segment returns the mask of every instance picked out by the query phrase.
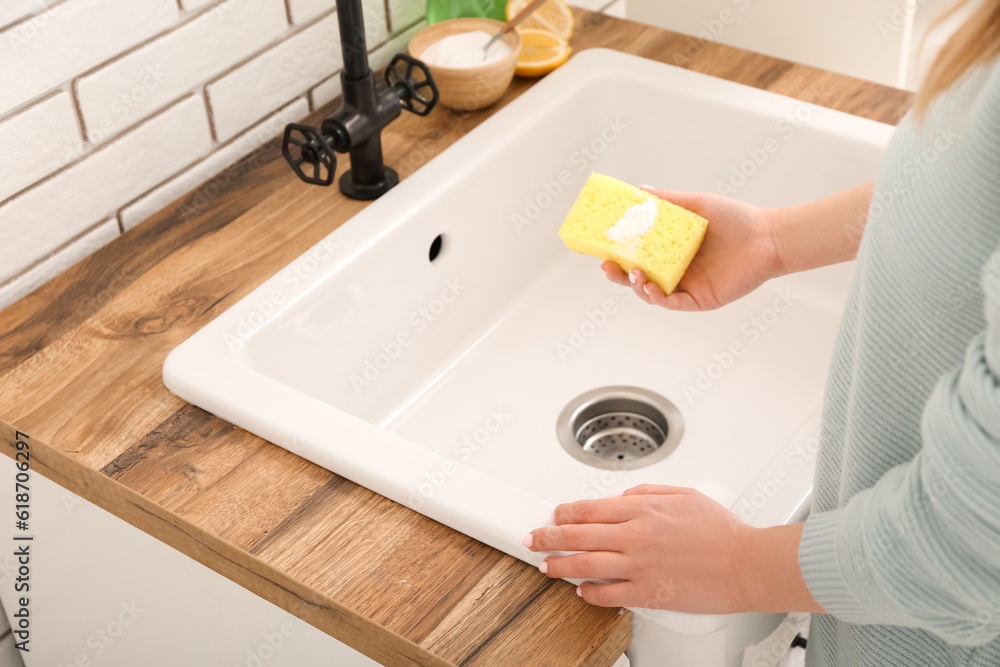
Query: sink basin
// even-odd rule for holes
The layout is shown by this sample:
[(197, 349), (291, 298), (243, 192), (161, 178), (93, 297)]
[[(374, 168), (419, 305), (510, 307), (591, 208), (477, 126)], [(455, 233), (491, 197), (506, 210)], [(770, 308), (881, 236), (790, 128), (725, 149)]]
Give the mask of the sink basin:
[[(554, 504), (586, 497), (595, 498), (645, 482), (695, 487), (759, 526), (800, 518), (810, 495), (818, 411), (834, 337), (853, 268), (850, 263), (775, 280), (730, 306), (709, 313), (675, 313), (643, 304), (631, 291), (606, 282), (595, 259), (566, 251), (555, 232), (590, 172), (677, 189), (717, 191), (763, 206), (782, 206), (825, 196), (872, 179), (892, 127), (622, 53), (597, 49), (583, 51), (388, 193), (173, 351), (164, 365), (164, 382), (177, 395), (314, 462), (514, 556), (536, 564), (541, 558), (520, 546), (526, 531), (548, 522)], [(603, 467), (573, 455), (557, 438), (557, 423), (567, 404), (588, 391), (625, 386), (653, 393), (672, 404), (670, 453), (647, 466), (642, 458), (606, 459)]]

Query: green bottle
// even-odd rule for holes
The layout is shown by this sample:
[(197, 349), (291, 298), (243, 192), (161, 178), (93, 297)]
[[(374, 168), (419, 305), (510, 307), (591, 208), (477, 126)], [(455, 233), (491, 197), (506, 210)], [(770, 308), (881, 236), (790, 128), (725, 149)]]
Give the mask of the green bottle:
[(481, 0), (482, 6), (487, 17), (506, 22), (506, 8), (507, 0)]
[(505, 21), (506, 0), (426, 0), (426, 18), (429, 25), (447, 19), (466, 17), (493, 18), (501, 21)]

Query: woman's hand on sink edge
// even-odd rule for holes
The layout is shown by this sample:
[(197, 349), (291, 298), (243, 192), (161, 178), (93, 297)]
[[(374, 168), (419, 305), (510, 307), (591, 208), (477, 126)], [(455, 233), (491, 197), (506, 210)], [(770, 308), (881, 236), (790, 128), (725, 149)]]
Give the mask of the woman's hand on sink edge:
[(622, 606), (717, 614), (751, 611), (784, 612), (799, 611), (822, 612), (805, 585), (798, 564), (798, 548), (803, 524), (754, 529), (715, 501), (694, 489), (659, 485), (641, 485), (625, 491), (622, 496), (560, 504), (554, 512), (555, 526), (535, 529), (523, 541), (531, 551), (565, 551), (582, 553), (547, 557), (538, 568), (552, 578), (619, 580), (608, 584), (583, 583), (576, 591), (589, 603), (601, 606)]

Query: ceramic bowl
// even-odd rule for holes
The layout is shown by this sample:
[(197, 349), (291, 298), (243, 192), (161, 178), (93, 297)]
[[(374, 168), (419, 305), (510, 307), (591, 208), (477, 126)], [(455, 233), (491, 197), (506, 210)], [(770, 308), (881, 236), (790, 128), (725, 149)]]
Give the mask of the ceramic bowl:
[[(438, 86), (441, 104), (454, 110), (469, 111), (486, 107), (497, 101), (509, 86), (513, 78), (521, 45), (520, 37), (516, 31), (512, 30), (500, 39), (511, 48), (511, 53), (499, 60), (473, 67), (445, 67), (427, 63)], [(485, 18), (457, 18), (439, 22), (423, 28), (412, 37), (409, 44), (409, 53), (420, 60), (423, 52), (431, 45), (450, 35), (475, 31), (482, 31), (492, 35), (504, 27), (504, 22)]]

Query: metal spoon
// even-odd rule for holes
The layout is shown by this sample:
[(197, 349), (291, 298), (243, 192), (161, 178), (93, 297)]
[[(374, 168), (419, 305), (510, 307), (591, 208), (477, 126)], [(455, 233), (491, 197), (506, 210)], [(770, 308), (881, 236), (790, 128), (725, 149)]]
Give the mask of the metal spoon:
[(484, 52), (483, 59), (485, 61), (488, 55), (488, 51), (491, 46), (504, 35), (513, 29), (533, 12), (542, 4), (547, 0), (534, 0), (530, 4), (523, 9), (516, 15), (498, 32), (489, 40), (483, 48)]

